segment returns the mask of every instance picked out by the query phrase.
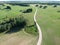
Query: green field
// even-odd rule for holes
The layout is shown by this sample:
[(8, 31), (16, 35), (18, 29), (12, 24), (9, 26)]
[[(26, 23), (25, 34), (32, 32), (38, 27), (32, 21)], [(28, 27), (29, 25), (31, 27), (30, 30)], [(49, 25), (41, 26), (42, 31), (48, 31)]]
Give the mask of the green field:
[(47, 5), (47, 8), (45, 9), (42, 8), (44, 7), (40, 8), (38, 7), (37, 20), (37, 21), (40, 26), (42, 30), (43, 38), (42, 45), (60, 45), (60, 12), (57, 12), (60, 10), (60, 6), (54, 7), (52, 6), (54, 5)]
[[(36, 45), (37, 44), (37, 39), (38, 39), (37, 31), (36, 31), (37, 29), (35, 28), (35, 25), (34, 25), (34, 20), (33, 20), (33, 17), (35, 12), (35, 8), (33, 6), (28, 6), (27, 8), (26, 6), (19, 6), (19, 5), (10, 5), (10, 4), (4, 4), (4, 6), (3, 5), (0, 5), (0, 23), (4, 22), (4, 20), (9, 20), (9, 18), (14, 18), (14, 17), (17, 17), (21, 15), (27, 20), (27, 27), (24, 28), (22, 29), (18, 29), (19, 31), (18, 32), (14, 32), (14, 33), (12, 32), (11, 33), (5, 33), (4, 31), (3, 33), (0, 33), (0, 45)], [(21, 10), (23, 11), (27, 9), (32, 8), (34, 10), (31, 13), (22, 13), (22, 12), (20, 12)], [(11, 7), (11, 10), (8, 10), (8, 9), (4, 9), (6, 6), (10, 6)], [(31, 26), (29, 27), (29, 26)], [(27, 30), (25, 31), (25, 30)], [(31, 34), (31, 33), (33, 33)], [(7, 18), (8, 17), (8, 18)], [(33, 25), (33, 26), (32, 26)], [(29, 31), (28, 30), (29, 30)], [(31, 31), (30, 30), (31, 30)], [(30, 31), (30, 32), (29, 32)]]

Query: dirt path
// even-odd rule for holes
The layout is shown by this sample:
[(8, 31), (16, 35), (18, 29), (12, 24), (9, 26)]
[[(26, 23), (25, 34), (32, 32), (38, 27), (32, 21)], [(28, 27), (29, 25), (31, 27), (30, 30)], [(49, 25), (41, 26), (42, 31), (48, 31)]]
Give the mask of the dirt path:
[(41, 45), (42, 41), (42, 34), (41, 29), (36, 20), (37, 8), (34, 15), (34, 20), (36, 24), (37, 28), (39, 32), (39, 38), (37, 44), (37, 45)]

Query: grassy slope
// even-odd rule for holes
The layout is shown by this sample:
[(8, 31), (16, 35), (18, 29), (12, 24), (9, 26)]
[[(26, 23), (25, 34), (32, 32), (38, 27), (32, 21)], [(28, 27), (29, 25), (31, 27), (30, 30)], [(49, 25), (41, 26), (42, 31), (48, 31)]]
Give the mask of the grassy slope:
[[(37, 36), (34, 36), (29, 34), (22, 30), (16, 33), (8, 34), (0, 34), (0, 40), (1, 38), (0, 43), (2, 45), (9, 45), (7, 44), (14, 45), (18, 45), (16, 44), (21, 45), (36, 45), (37, 41)], [(33, 25), (34, 24), (33, 17), (35, 11), (33, 7), (32, 8), (33, 8), (33, 12), (31, 13), (23, 14), (20, 12), (18, 11), (23, 10), (24, 10), (28, 8), (30, 8), (30, 7), (17, 6), (14, 6), (10, 5), (12, 9), (11, 11), (4, 10), (0, 10), (0, 19), (2, 22), (3, 18), (7, 17), (6, 16), (10, 18), (13, 17), (17, 16), (18, 15), (23, 15), (27, 20), (28, 18), (28, 25)]]
[[(18, 15), (23, 15), (27, 20), (28, 18), (28, 22), (29, 24), (27, 25), (32, 25), (34, 23), (33, 18), (35, 10), (35, 8), (31, 6), (29, 7), (24, 6), (26, 7), (22, 6), (15, 5), (17, 6), (8, 5), (8, 7), (9, 6), (13, 9), (9, 11), (5, 9), (3, 10), (0, 10), (0, 20), (4, 20), (2, 19), (7, 17), (6, 16), (10, 18), (12, 17), (16, 17)], [(20, 10), (26, 10), (28, 8), (32, 8), (33, 10), (33, 12), (31, 13), (21, 13)], [(6, 7), (7, 5), (5, 6), (1, 6), (2, 9), (5, 7)]]
[(56, 12), (60, 9), (60, 6), (59, 6), (55, 8), (53, 6), (49, 6), (45, 9), (40, 8), (38, 9), (37, 20), (38, 22), (41, 27), (43, 35), (43, 40), (42, 45), (60, 45), (60, 13)]
[(5, 16), (12, 17), (13, 17), (21, 14), (20, 10), (24, 10), (28, 8), (30, 7), (28, 7), (16, 6), (9, 5), (12, 9), (9, 11), (5, 9), (2, 9), (7, 6), (1, 6), (2, 10), (0, 10), (0, 19), (7, 17)]

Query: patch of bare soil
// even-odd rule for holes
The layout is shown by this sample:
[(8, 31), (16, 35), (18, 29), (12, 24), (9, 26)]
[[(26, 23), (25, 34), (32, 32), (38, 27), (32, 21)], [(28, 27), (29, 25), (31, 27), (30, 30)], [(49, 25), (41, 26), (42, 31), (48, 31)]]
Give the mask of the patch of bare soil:
[(60, 45), (60, 38), (59, 37), (55, 37), (54, 39), (55, 45)]

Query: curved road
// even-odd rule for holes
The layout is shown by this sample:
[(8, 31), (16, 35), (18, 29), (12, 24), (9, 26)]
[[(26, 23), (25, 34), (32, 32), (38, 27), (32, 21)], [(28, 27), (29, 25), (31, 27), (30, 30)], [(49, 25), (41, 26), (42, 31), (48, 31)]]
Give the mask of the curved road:
[(41, 29), (36, 20), (37, 8), (34, 15), (34, 21), (36, 24), (37, 28), (39, 32), (39, 38), (37, 44), (37, 45), (41, 45), (42, 41), (42, 34)]

